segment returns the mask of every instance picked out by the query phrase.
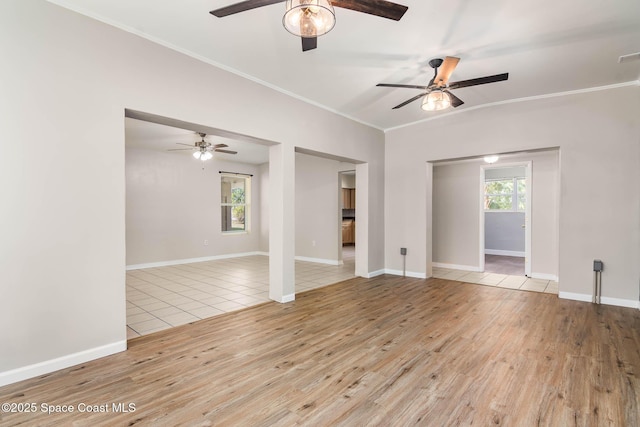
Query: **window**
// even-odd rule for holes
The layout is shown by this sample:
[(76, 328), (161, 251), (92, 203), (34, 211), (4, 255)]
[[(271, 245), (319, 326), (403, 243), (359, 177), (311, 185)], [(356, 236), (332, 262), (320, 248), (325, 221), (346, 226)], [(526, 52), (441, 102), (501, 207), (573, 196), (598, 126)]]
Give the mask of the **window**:
[(221, 229), (222, 233), (241, 232), (248, 231), (249, 204), (250, 202), (250, 176), (241, 176), (226, 174), (221, 174)]
[(485, 211), (498, 211), (521, 212), (525, 211), (526, 203), (526, 181), (524, 177), (501, 179), (491, 179), (485, 181), (484, 190), (484, 201)]

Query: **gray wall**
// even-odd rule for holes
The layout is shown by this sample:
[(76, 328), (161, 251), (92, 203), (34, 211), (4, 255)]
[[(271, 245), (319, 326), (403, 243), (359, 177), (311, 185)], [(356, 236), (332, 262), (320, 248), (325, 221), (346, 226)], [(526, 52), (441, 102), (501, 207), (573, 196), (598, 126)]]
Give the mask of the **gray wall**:
[[(387, 131), (385, 175), (386, 190), (385, 233), (387, 268), (402, 269), (402, 260), (396, 256), (397, 247), (408, 247), (407, 270), (427, 273), (427, 263), (431, 256), (430, 234), (427, 225), (432, 219), (427, 209), (427, 197), (432, 196), (427, 161), (554, 147), (560, 147), (559, 168), (558, 270), (560, 295), (586, 300), (592, 292), (592, 259), (602, 259), (607, 267), (603, 280), (603, 296), (638, 304), (640, 271), (640, 185), (640, 91), (637, 85), (498, 105), (450, 115), (409, 126)], [(552, 212), (538, 212), (531, 220), (548, 220)], [(533, 263), (532, 271), (540, 271)]]
[(522, 254), (508, 254), (512, 256), (524, 256), (525, 248), (525, 231), (522, 227), (525, 222), (525, 212), (485, 212), (484, 216), (485, 222), (485, 250), (493, 250), (515, 252), (519, 252)]

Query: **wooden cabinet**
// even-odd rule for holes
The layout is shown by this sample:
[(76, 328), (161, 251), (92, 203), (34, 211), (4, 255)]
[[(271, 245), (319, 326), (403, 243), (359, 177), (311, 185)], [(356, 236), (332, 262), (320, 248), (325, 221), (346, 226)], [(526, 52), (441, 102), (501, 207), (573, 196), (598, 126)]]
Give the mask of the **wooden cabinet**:
[(355, 220), (342, 220), (342, 244), (345, 245), (351, 244), (355, 244)]
[(343, 188), (342, 191), (343, 205), (343, 209), (355, 209), (356, 207), (355, 196), (355, 189)]

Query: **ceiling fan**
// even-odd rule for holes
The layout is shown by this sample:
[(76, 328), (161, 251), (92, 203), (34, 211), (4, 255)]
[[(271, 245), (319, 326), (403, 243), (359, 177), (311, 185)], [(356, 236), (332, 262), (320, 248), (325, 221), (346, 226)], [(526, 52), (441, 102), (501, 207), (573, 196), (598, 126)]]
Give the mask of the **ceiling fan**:
[(334, 6), (399, 21), (409, 7), (383, 0), (248, 0), (211, 11), (210, 13), (219, 18), (265, 6), (286, 1), (286, 10), (282, 20), (285, 29), (295, 35), (301, 37), (303, 52), (317, 48), (317, 37), (329, 32), (335, 24), (335, 17)]
[(197, 141), (192, 146), (191, 144), (177, 143), (179, 145), (183, 145), (191, 147), (189, 148), (170, 149), (167, 151), (173, 151), (194, 150), (193, 156), (197, 159), (204, 161), (211, 159), (213, 156), (212, 152), (218, 152), (230, 154), (237, 154), (236, 151), (227, 150), (223, 149), (229, 145), (221, 143), (214, 145), (210, 143), (205, 141), (206, 133), (197, 133), (201, 136), (201, 141)]
[(433, 59), (428, 63), (434, 70), (434, 76), (427, 86), (394, 84), (381, 83), (376, 86), (386, 87), (422, 89), (424, 92), (392, 108), (398, 109), (424, 96), (422, 105), (422, 109), (428, 111), (434, 111), (446, 109), (450, 106), (457, 107), (465, 103), (462, 100), (449, 91), (451, 90), (507, 80), (510, 74), (506, 73), (461, 81), (448, 83), (450, 76), (461, 59), (447, 56), (444, 61), (439, 58)]

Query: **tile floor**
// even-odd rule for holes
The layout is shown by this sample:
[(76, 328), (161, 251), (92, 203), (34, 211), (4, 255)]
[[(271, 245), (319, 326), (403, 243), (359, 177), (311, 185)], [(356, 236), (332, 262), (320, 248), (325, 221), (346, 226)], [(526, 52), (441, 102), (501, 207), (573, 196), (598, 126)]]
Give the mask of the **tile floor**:
[(528, 278), (525, 276), (518, 276), (484, 272), (482, 273), (433, 267), (433, 274), (434, 277), (476, 284), (529, 291), (558, 294), (558, 282), (554, 281), (539, 279)]
[[(269, 301), (268, 294), (269, 270), (267, 256), (250, 256), (213, 261), (128, 271), (126, 276), (127, 290), (127, 328), (128, 338), (144, 335), (161, 330)], [(346, 280), (355, 277), (355, 251), (353, 247), (344, 247), (343, 252), (344, 265), (336, 266), (315, 263), (296, 261), (295, 265), (296, 283), (295, 288), (297, 293)]]

